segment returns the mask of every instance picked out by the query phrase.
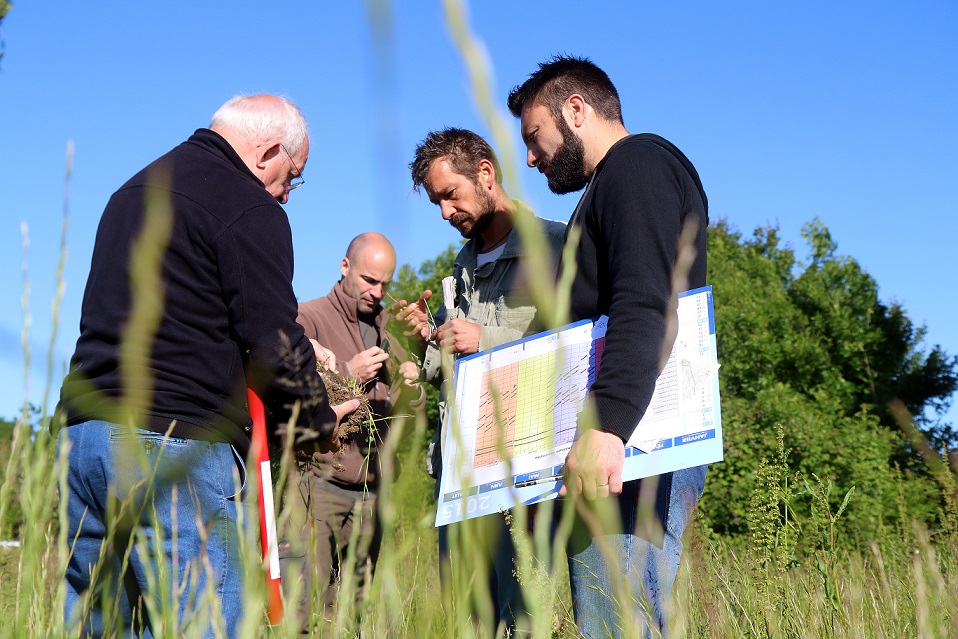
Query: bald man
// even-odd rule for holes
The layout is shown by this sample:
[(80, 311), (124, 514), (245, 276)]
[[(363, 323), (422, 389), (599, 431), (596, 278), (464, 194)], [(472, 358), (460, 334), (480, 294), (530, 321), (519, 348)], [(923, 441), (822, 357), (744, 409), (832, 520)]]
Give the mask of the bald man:
[[(309, 595), (312, 578), (318, 579), (327, 608), (334, 602), (341, 564), (345, 562), (354, 524), (361, 526), (355, 551), (355, 585), (357, 602), (362, 599), (378, 555), (380, 536), (376, 513), (376, 491), (379, 475), (377, 447), (384, 439), (389, 417), (398, 402), (421, 405), (424, 395), (418, 381), (418, 369), (411, 361), (404, 361), (404, 352), (386, 332), (387, 318), (381, 303), (396, 267), (395, 250), (386, 237), (378, 233), (362, 233), (352, 240), (340, 265), (341, 277), (327, 296), (301, 303), (297, 320), (313, 342), (321, 359), (331, 351), (341, 375), (351, 377), (364, 387), (375, 419), (373, 438), (368, 431), (354, 434), (337, 454), (315, 454), (296, 477), (297, 485), (291, 486), (295, 498), (297, 488), (310, 514), (292, 529), (299, 532), (300, 543), (281, 544), (281, 559), (288, 565), (294, 561), (298, 567), (282, 571), (287, 577), (297, 573), (305, 577), (304, 597)], [(309, 566), (306, 562), (305, 544), (311, 538), (309, 521), (315, 526), (318, 566)], [(310, 608), (303, 606), (303, 617)]]

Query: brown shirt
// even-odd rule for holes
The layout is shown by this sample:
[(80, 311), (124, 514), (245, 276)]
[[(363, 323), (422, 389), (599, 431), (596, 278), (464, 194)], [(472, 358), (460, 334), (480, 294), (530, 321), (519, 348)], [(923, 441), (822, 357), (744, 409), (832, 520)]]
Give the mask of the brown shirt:
[[(389, 352), (391, 357), (380, 370), (379, 375), (365, 385), (367, 399), (374, 415), (375, 432), (362, 431), (353, 435), (345, 445), (342, 456), (334, 459), (332, 454), (314, 454), (311, 467), (314, 472), (331, 483), (353, 489), (375, 486), (379, 472), (377, 452), (385, 437), (391, 412), (403, 392), (411, 392), (413, 401), (420, 392), (403, 384), (399, 375), (390, 373), (398, 368), (395, 358), (405, 361), (404, 353), (385, 331), (387, 317), (380, 307), (374, 314), (373, 324), (377, 332), (376, 344)], [(307, 337), (314, 339), (335, 354), (340, 372), (346, 374), (345, 363), (358, 353), (367, 349), (360, 331), (357, 301), (343, 291), (342, 284), (338, 281), (327, 296), (300, 303), (297, 321), (303, 326)], [(333, 463), (344, 465), (344, 470), (335, 470)], [(382, 347), (387, 340), (390, 345)]]

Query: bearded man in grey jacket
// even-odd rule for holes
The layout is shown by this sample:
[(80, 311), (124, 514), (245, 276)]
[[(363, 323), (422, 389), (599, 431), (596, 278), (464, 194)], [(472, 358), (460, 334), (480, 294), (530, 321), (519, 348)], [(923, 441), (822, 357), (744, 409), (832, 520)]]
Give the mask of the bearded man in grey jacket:
[[(425, 379), (438, 387), (443, 381), (443, 358), (464, 356), (521, 338), (545, 328), (533, 301), (532, 288), (536, 282), (547, 282), (551, 287), (555, 276), (555, 264), (562, 247), (566, 227), (563, 223), (537, 218), (553, 259), (547, 273), (532, 273), (523, 239), (515, 229), (515, 221), (521, 216), (533, 217), (532, 211), (523, 203), (508, 196), (502, 185), (502, 174), (496, 154), (483, 138), (468, 130), (449, 128), (428, 135), (417, 148), (410, 167), (415, 190), (425, 190), (431, 202), (439, 206), (442, 217), (468, 239), (454, 261), (452, 300), (446, 300), (451, 310), (441, 309), (436, 316), (437, 329), (431, 330), (427, 320), (426, 303), (433, 293), (426, 290), (415, 304), (406, 305), (397, 315), (397, 320), (406, 322), (413, 333), (420, 336), (424, 347), (423, 372)], [(484, 517), (486, 548), (478, 549), (491, 557), (490, 586), (495, 611), (494, 628), (501, 623), (511, 629), (521, 626), (526, 612), (516, 574), (515, 551), (503, 515)], [(440, 554), (445, 553), (445, 529), (440, 528)], [(443, 419), (442, 434), (446, 429), (448, 420)]]

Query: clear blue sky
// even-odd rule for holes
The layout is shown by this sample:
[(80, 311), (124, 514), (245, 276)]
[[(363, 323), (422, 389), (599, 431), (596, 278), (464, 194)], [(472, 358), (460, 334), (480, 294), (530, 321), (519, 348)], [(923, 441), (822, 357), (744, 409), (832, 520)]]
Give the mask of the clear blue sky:
[[(351, 237), (376, 229), (395, 240), (401, 263), (419, 264), (459, 238), (424, 197), (411, 193), (407, 165), (415, 145), (429, 130), (454, 125), (490, 134), (473, 101), (464, 67), (446, 29), (441, 2), (397, 2), (388, 20), (374, 27), (362, 2), (128, 2), (122, 3), (18, 2), (0, 28), (6, 46), (0, 76), (0, 416), (14, 416), (24, 399), (20, 221), (29, 225), (30, 401), (40, 403), (43, 393), (64, 198), (64, 159), (68, 140), (75, 144), (74, 171), (69, 185), (66, 283), (55, 350), (51, 406), (78, 332), (79, 312), (97, 221), (108, 196), (135, 172), (206, 124), (217, 107), (236, 93), (285, 93), (301, 106), (310, 122), (312, 145), (305, 186), (293, 193), (288, 206), (296, 250), (295, 290), (302, 300), (325, 294), (338, 277), (338, 263)], [(829, 227), (841, 253), (853, 256), (878, 280), (882, 300), (901, 302), (914, 322), (929, 326), (926, 341), (958, 354), (954, 260), (958, 235), (958, 37), (958, 5), (954, 1), (803, 3), (500, 2), (484, 0), (469, 12), (474, 31), (484, 40), (494, 73), (494, 99), (503, 111), (506, 93), (544, 59), (559, 51), (589, 56), (607, 71), (620, 90), (628, 130), (656, 132), (674, 141), (695, 162), (707, 190), (713, 219), (724, 217), (745, 234), (766, 223), (779, 224), (784, 238), (806, 256), (799, 229), (817, 215)], [(553, 196), (537, 173), (520, 165), (519, 182), (506, 185), (546, 217), (567, 220), (578, 196)], [(523, 163), (515, 124), (510, 120), (515, 161)]]

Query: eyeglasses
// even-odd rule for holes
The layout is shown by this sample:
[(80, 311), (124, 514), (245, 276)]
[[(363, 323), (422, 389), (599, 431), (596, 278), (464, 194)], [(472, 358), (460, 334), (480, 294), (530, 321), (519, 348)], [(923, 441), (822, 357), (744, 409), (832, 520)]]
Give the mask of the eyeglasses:
[(297, 168), (291, 154), (281, 142), (280, 144), (281, 148), (285, 151), (290, 162), (293, 167), (299, 174), (290, 178), (287, 190), (288, 192), (303, 185), (305, 181), (302, 175), (302, 170)]

